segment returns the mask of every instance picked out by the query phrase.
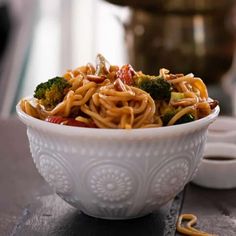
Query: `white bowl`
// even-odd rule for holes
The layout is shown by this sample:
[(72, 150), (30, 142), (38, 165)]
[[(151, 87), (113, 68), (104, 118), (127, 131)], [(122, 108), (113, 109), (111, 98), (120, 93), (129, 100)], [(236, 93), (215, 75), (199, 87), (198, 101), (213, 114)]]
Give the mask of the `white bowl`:
[(207, 139), (207, 143), (203, 158), (197, 174), (193, 180), (194, 183), (201, 186), (209, 188), (222, 189), (227, 189), (236, 188), (236, 117), (223, 116), (219, 116), (215, 123), (210, 125)]
[(210, 142), (217, 142), (230, 143), (234, 143), (236, 146), (236, 117), (224, 116), (219, 116), (217, 120), (209, 127), (209, 131), (207, 141)]
[(236, 187), (236, 145), (231, 143), (216, 142), (214, 143), (207, 143), (206, 148), (204, 153), (204, 157), (201, 161), (201, 164), (197, 173), (197, 174), (193, 180), (194, 183), (200, 186), (209, 188), (222, 189), (230, 189)]
[(19, 117), (27, 126), (27, 134), (33, 159), (39, 172), (44, 178), (66, 202), (78, 208), (89, 215), (101, 218), (114, 219), (125, 219), (139, 217), (150, 213), (158, 209), (176, 196), (192, 178), (202, 158), (206, 141), (208, 127), (216, 118), (219, 112), (219, 106), (209, 116), (190, 123), (168, 127), (125, 130), (103, 129), (72, 127), (49, 123), (32, 117), (24, 113), (18, 104), (16, 108)]

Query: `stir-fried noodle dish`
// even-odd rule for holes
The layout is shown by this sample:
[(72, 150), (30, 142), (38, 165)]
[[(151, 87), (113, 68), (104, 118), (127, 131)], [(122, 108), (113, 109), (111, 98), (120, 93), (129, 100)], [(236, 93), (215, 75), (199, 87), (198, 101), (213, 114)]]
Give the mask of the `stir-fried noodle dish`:
[(202, 80), (191, 73), (186, 75), (180, 73), (176, 74), (172, 74), (166, 69), (160, 69), (159, 75), (147, 75), (140, 71), (134, 70), (131, 65), (127, 64), (122, 66), (112, 65), (99, 53), (96, 59), (96, 65), (88, 63), (73, 70), (69, 70), (62, 76), (53, 78), (38, 85), (34, 92), (34, 98), (26, 99), (22, 99), (20, 103), (21, 109), (30, 116), (49, 122), (65, 125), (84, 127), (99, 128), (125, 129), (158, 127), (175, 125), (190, 122), (204, 117), (210, 114), (213, 109), (218, 105), (218, 102), (209, 98), (206, 86)]

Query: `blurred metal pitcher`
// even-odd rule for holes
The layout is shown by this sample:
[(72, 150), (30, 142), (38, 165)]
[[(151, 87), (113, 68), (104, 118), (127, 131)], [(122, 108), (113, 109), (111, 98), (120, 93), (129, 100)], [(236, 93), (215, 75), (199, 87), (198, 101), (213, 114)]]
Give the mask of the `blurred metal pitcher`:
[(128, 50), (128, 57), (131, 64), (136, 68), (141, 69), (147, 73), (158, 73), (158, 69), (162, 67), (168, 68), (174, 73), (187, 73), (192, 72), (203, 78), (207, 84), (214, 84), (219, 82), (222, 76), (230, 67), (232, 62), (234, 46), (234, 41), (233, 36), (227, 28), (227, 23), (229, 19), (228, 14), (235, 0), (155, 0), (146, 1), (138, 0), (110, 0), (110, 2), (122, 5), (130, 6), (130, 17), (124, 24), (125, 28), (126, 42)]

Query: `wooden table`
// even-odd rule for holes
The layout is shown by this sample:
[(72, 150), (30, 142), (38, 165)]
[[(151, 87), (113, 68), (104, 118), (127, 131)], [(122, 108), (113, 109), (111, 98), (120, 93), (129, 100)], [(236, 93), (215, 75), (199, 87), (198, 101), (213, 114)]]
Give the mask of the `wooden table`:
[(175, 223), (177, 218), (180, 213), (192, 213), (198, 216), (198, 222), (197, 226), (203, 230), (223, 236), (236, 236), (236, 190), (216, 190), (206, 189), (190, 184), (186, 187), (185, 191), (181, 193), (171, 202), (157, 212), (138, 219), (123, 221), (113, 221), (97, 219), (87, 216), (78, 210), (73, 208), (63, 201), (55, 194), (52, 191), (38, 173), (32, 161), (27, 140), (25, 127), (14, 117), (7, 120), (1, 120), (0, 125), (0, 235), (23, 236), (56, 235), (62, 236), (66, 235), (93, 236), (97, 235), (100, 236), (129, 236), (133, 235), (142, 236), (169, 236), (180, 235), (175, 230)]

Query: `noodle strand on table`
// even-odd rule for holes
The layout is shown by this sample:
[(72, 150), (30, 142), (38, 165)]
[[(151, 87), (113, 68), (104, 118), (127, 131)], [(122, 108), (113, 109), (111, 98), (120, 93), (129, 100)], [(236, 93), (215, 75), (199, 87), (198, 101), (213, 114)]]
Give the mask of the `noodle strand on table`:
[[(195, 215), (191, 214), (181, 214), (178, 219), (176, 229), (177, 227), (177, 231), (184, 234), (184, 235), (193, 236), (218, 236), (214, 234), (210, 234), (199, 230), (193, 227), (193, 225), (195, 225), (197, 221), (197, 217)], [(187, 226), (183, 226), (183, 221), (188, 221), (186, 225)]]

